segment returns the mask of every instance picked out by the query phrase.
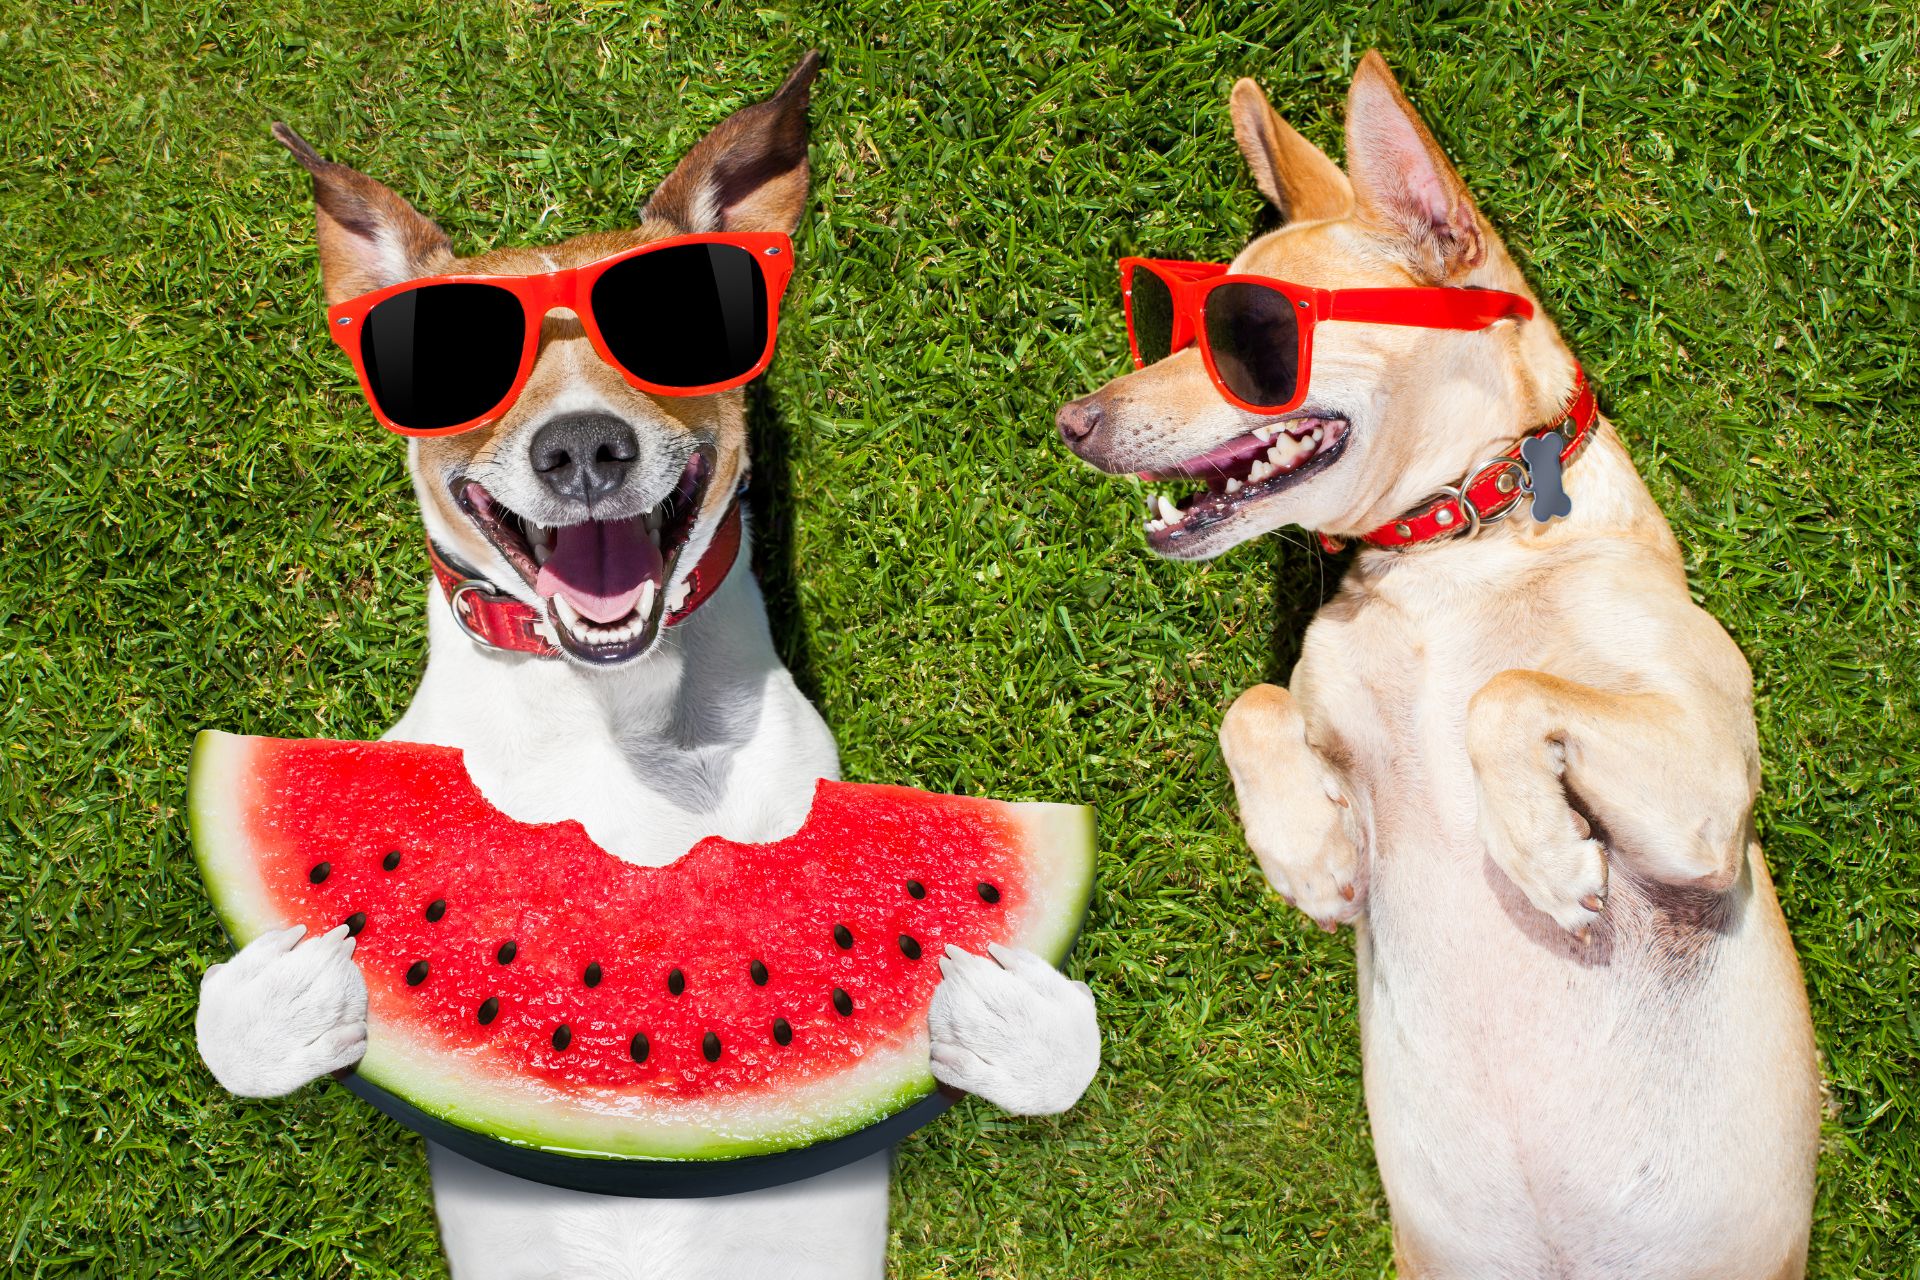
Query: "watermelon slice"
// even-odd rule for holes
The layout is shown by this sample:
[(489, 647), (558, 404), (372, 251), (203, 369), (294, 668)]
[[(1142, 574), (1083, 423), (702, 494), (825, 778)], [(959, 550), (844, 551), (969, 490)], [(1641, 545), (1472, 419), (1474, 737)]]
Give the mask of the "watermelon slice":
[(634, 866), (603, 851), (576, 822), (529, 825), (504, 816), (478, 792), (457, 749), (416, 744), (283, 740), (206, 732), (197, 738), (191, 770), (191, 828), (201, 872), (234, 944), (298, 923), (315, 936), (346, 922), (370, 993), (368, 1051), (347, 1084), (383, 1110), (465, 1155), (511, 1173), (577, 1189), (639, 1195), (693, 1195), (745, 1190), (812, 1175), (890, 1145), (948, 1105), (929, 1072), (926, 1017), (946, 944), (983, 954), (991, 942), (1026, 948), (1058, 964), (1068, 951), (1090, 898), (1091, 814), (1081, 806), (1007, 803), (821, 780), (805, 827), (785, 839), (757, 846), (709, 836), (667, 867)]

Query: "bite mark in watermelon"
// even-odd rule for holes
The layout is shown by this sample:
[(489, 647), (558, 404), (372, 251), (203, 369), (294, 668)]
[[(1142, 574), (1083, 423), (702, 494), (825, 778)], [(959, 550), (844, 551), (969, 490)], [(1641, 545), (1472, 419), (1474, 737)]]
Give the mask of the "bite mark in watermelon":
[(1081, 806), (1011, 803), (821, 780), (805, 826), (786, 839), (754, 846), (711, 835), (667, 867), (634, 866), (601, 850), (577, 823), (524, 824), (499, 813), (471, 783), (457, 749), (406, 743), (263, 739), (207, 732), (195, 742), (190, 809), (196, 858), (235, 945), (297, 923), (314, 935), (348, 923), (369, 993), (369, 1041), (354, 1086), (392, 1113), (498, 1168), (567, 1185), (671, 1194), (671, 1183), (627, 1169), (754, 1160), (806, 1148), (858, 1158), (862, 1132), (891, 1141), (940, 1109), (928, 1063), (926, 1016), (947, 944), (981, 954), (996, 942), (1062, 961), (1082, 920), (1092, 884), (1092, 818)]

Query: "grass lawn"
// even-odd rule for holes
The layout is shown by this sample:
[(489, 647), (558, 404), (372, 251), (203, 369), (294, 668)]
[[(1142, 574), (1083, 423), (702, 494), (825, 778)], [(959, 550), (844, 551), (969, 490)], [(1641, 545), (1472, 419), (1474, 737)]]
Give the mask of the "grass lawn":
[(1361, 51), (1381, 46), (1557, 315), (1687, 548), (1696, 591), (1752, 660), (1767, 778), (1758, 821), (1807, 973), (1830, 1096), (1811, 1271), (1820, 1277), (1920, 1277), (1920, 848), (1916, 585), (1920, 156), (1915, 9), (1900, 0), (1777, 0), (1772, 4), (1048, 4), (919, 1), (778, 7), (570, 3), (0, 4), (0, 752), (0, 1271), (8, 1275), (428, 1276), (439, 1268), (420, 1144), (335, 1088), (239, 1103), (216, 1088), (192, 1049), (197, 976), (226, 946), (193, 872), (181, 808), (193, 730), (373, 737), (398, 716), (421, 669), (424, 560), (398, 442), (376, 429), (323, 329), (306, 178), (266, 132), (274, 117), (409, 195), (466, 249), (621, 225), (686, 146), (817, 44), (830, 58), (815, 97), (815, 187), (780, 355), (755, 404), (762, 571), (787, 653), (839, 736), (850, 778), (1098, 805), (1103, 834), (1096, 912), (1075, 962), (1103, 999), (1109, 1066), (1081, 1108), (1061, 1121), (1016, 1121), (971, 1102), (900, 1150), (892, 1246), (895, 1276), (1372, 1277), (1390, 1273), (1388, 1220), (1364, 1124), (1349, 936), (1325, 937), (1267, 893), (1240, 841), (1212, 734), (1236, 691), (1289, 668), (1305, 620), (1338, 570), (1297, 536), (1249, 545), (1201, 568), (1156, 562), (1142, 550), (1133, 485), (1094, 476), (1056, 445), (1052, 408), (1124, 367), (1116, 255), (1226, 256), (1263, 223), (1224, 111), (1231, 79), (1253, 73), (1300, 129), (1338, 154), (1343, 88)]

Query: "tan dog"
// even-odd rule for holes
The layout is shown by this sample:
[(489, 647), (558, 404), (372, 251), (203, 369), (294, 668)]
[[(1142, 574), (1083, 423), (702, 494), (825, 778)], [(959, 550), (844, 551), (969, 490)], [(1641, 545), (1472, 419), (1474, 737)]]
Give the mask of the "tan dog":
[[(1421, 1277), (1790, 1277), (1804, 1272), (1819, 1126), (1819, 1078), (1799, 970), (1750, 817), (1760, 775), (1747, 664), (1720, 625), (1691, 602), (1678, 545), (1611, 426), (1602, 418), (1564, 473), (1571, 516), (1538, 524), (1525, 513), (1398, 550), (1363, 548), (1337, 595), (1310, 625), (1288, 689), (1259, 685), (1233, 704), (1220, 733), (1251, 845), (1272, 887), (1325, 926), (1355, 925), (1366, 1088), (1378, 1162), (1392, 1206), (1400, 1274)], [(1541, 317), (1465, 332), (1337, 322), (1319, 327), (1306, 403), (1285, 418), (1259, 417), (1224, 400), (1190, 346), (1061, 409), (1060, 428), (1078, 454), (1105, 471), (1208, 477), (1208, 492), (1158, 503), (1148, 540), (1161, 554), (1198, 559), (1289, 523), (1348, 539), (1419, 516), (1439, 491), (1558, 417), (1574, 389), (1577, 365), (1551, 321)], [(1531, 295), (1523, 277), (1376, 53), (1362, 61), (1349, 93), (1346, 174), (1284, 123), (1247, 79), (1232, 92), (1234, 129), (1257, 183), (1289, 221), (1241, 252), (1232, 269), (1318, 287), (1469, 286)]]

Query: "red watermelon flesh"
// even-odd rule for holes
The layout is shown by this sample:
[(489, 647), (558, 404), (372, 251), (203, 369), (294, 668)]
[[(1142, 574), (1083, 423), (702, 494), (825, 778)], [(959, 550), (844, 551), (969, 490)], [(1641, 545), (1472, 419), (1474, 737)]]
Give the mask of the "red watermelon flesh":
[(369, 991), (369, 1047), (358, 1073), (437, 1119), (506, 1142), (597, 1158), (718, 1159), (804, 1147), (867, 1126), (930, 1093), (925, 1018), (947, 944), (982, 954), (995, 941), (1062, 960), (1087, 905), (1091, 871), (1091, 820), (1077, 806), (1016, 804), (822, 780), (801, 831), (761, 846), (709, 836), (667, 867), (638, 867), (602, 851), (576, 822), (529, 825), (503, 816), (475, 788), (456, 749), (415, 744), (280, 740), (205, 733), (195, 745), (191, 814), (200, 868), (236, 945), (297, 922), (316, 935), (348, 922)]

